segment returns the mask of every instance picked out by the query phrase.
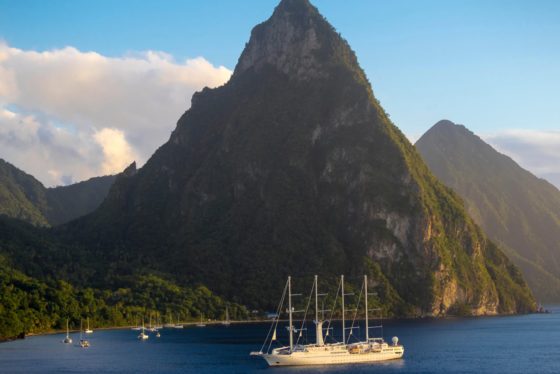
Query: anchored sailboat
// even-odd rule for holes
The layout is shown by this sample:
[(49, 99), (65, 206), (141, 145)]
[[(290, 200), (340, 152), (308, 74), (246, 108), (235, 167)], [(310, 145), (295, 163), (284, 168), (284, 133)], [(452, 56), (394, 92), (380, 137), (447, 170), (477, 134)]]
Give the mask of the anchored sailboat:
[(83, 348), (86, 348), (90, 346), (90, 344), (88, 340), (83, 337), (82, 332), (83, 327), (82, 324), (82, 320), (80, 320), (80, 337), (79, 346)]
[(93, 333), (93, 330), (90, 329), (89, 322), (89, 317), (87, 317), (87, 327), (85, 331), (86, 334), (90, 334)]
[(137, 338), (142, 341), (145, 340), (147, 340), (149, 337), (149, 335), (145, 333), (144, 319), (142, 319), (142, 323), (141, 332), (138, 336)]
[(150, 312), (149, 325), (148, 331), (155, 332), (157, 331), (157, 328), (154, 326), (152, 326), (152, 315)]
[(196, 327), (206, 327), (206, 325), (207, 324), (203, 323), (203, 315), (201, 314), (200, 318), (200, 322), (196, 324)]
[[(377, 328), (381, 326), (369, 326), (367, 292), (367, 276), (365, 276), (362, 288), (364, 299), (365, 325), (365, 340), (350, 343), (350, 339), (353, 335), (352, 331), (358, 327), (354, 326), (357, 309), (350, 327), (346, 327), (344, 296), (349, 295), (344, 292), (344, 276), (341, 276), (340, 284), (336, 294), (340, 291), (341, 297), (342, 321), (342, 342), (326, 343), (323, 337), (323, 322), (319, 318), (319, 296), (325, 296), (318, 293), (318, 279), (315, 275), (312, 291), (315, 295), (315, 311), (316, 339), (315, 344), (299, 344), (304, 329), (305, 315), (303, 319), (301, 328), (295, 330), (293, 322), (293, 315), (296, 311), (292, 308), (292, 291), (291, 277), (288, 278), (278, 309), (277, 315), (259, 352), (251, 352), (251, 355), (260, 356), (271, 366), (331, 365), (336, 364), (363, 363), (396, 359), (401, 358), (404, 353), (404, 347), (398, 344), (398, 337), (393, 337), (391, 346), (381, 337), (370, 338), (369, 333), (370, 328)], [(276, 330), (279, 320), (279, 314), (282, 309), (286, 292), (288, 297), (289, 333), (289, 345), (271, 350), (272, 342), (276, 340)], [(330, 324), (332, 317), (332, 312), (326, 330), (326, 337), (329, 337)], [(298, 333), (297, 340), (294, 344), (294, 333)], [(350, 331), (347, 338), (346, 330)], [(305, 311), (307, 313), (309, 302)]]
[(131, 330), (138, 331), (140, 331), (142, 329), (140, 325), (139, 324), (138, 318), (136, 318), (136, 326), (132, 327)]
[(173, 327), (176, 329), (183, 329), (184, 327), (184, 325), (179, 323), (180, 322), (179, 315), (178, 313), (177, 315), (177, 325), (176, 323)]
[(170, 314), (169, 317), (169, 322), (165, 324), (164, 323), (164, 327), (168, 328), (172, 328), (176, 326), (175, 325), (173, 322), (172, 314)]
[(71, 344), (72, 342), (72, 340), (69, 335), (69, 322), (67, 318), (66, 329), (66, 336), (64, 340), (63, 339), (63, 343), (67, 344)]
[(156, 326), (155, 326), (157, 330), (162, 329), (163, 327), (161, 323), (160, 316), (159, 312), (156, 312)]
[(225, 319), (226, 320), (222, 321), (222, 325), (229, 326), (231, 323), (229, 319), (228, 307), (226, 305), (225, 315)]

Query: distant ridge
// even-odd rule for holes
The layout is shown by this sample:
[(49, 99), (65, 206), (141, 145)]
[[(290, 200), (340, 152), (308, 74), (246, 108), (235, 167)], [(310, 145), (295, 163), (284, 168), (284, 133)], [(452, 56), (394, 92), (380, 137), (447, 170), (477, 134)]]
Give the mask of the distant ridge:
[(44, 226), (55, 226), (66, 222), (89, 213), (98, 207), (101, 202), (106, 196), (116, 176), (105, 176), (92, 178), (88, 180), (67, 186), (48, 188), (32, 176), (20, 170), (4, 160), (0, 159), (0, 213), (10, 217), (20, 219), (35, 225)]
[(498, 152), (462, 125), (457, 125), (447, 120), (442, 120), (436, 124), (417, 141), (416, 147), (434, 174), (463, 197), (468, 208), (469, 213), (491, 238), (502, 245), (508, 255), (521, 269), (536, 297), (542, 301), (560, 301), (560, 191), (551, 184), (523, 169), (509, 157)]

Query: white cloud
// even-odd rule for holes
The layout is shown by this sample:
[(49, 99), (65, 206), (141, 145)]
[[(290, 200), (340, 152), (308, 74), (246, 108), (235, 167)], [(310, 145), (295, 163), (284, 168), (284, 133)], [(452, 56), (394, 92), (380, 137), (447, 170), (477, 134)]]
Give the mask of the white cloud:
[(560, 131), (528, 130), (506, 130), (501, 132), (482, 136), (486, 141), (499, 151), (509, 156), (513, 159), (521, 166), (536, 175), (547, 180), (560, 188)]
[(94, 134), (94, 138), (103, 150), (104, 160), (102, 164), (102, 174), (110, 174), (116, 171), (121, 171), (133, 161), (137, 158), (137, 156), (125, 139), (123, 131), (111, 128), (105, 128)]
[(48, 120), (44, 119), (40, 120), (36, 116), (17, 113), (0, 108), (0, 156), (26, 172), (33, 175), (48, 185), (55, 185), (66, 184), (66, 182), (83, 180), (99, 173), (99, 167), (103, 162), (103, 152), (100, 146), (92, 140), (88, 132), (77, 132), (63, 128), (57, 127)]
[(78, 181), (92, 176), (120, 171), (134, 157), (139, 164), (145, 162), (157, 148), (167, 140), (181, 114), (189, 107), (192, 94), (206, 86), (213, 87), (225, 84), (232, 72), (224, 67), (216, 67), (201, 57), (178, 63), (165, 53), (151, 51), (117, 58), (107, 57), (94, 52), (83, 52), (71, 47), (43, 52), (25, 51), (0, 43), (0, 153), (1, 157), (35, 176), (47, 185), (61, 184), (70, 179)]

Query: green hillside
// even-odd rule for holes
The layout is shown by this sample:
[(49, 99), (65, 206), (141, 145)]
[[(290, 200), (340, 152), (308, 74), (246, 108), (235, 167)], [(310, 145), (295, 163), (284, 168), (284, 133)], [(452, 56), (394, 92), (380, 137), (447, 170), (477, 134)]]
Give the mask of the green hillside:
[[(225, 301), (200, 284), (188, 286), (180, 285), (165, 275), (139, 271), (122, 273), (117, 276), (106, 271), (101, 282), (84, 282), (86, 276), (99, 275), (100, 267), (93, 254), (87, 254), (82, 248), (66, 246), (57, 241), (47, 229), (40, 229), (20, 221), (0, 217), (0, 341), (32, 333), (38, 333), (64, 328), (68, 317), (72, 329), (79, 328), (80, 319), (89, 318), (92, 326), (101, 327), (135, 325), (144, 316), (148, 319), (151, 313), (155, 319), (156, 311), (163, 320), (197, 320), (202, 313), (206, 318), (223, 319), (226, 306)], [(248, 318), (248, 312), (244, 307), (234, 303), (227, 303), (231, 318)]]
[(548, 182), (537, 177), (523, 169), (510, 158), (498, 152), (466, 128), (448, 121), (440, 121), (418, 140), (416, 147), (432, 171), (437, 177), (463, 197), (470, 214), (492, 240), (500, 244), (513, 262), (520, 267), (527, 281), (537, 298), (547, 302), (560, 300), (560, 191)]
[(32, 176), (18, 169), (14, 166), (0, 159), (0, 213), (13, 218), (18, 218), (38, 226), (58, 225), (89, 213), (98, 207), (106, 196), (116, 176), (107, 176), (92, 178), (86, 181), (66, 186), (47, 188), (40, 182)]

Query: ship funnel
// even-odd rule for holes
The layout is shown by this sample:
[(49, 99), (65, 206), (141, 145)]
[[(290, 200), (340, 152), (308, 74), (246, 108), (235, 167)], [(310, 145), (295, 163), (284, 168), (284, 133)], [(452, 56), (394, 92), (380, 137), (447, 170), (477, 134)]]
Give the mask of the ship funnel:
[(324, 344), (322, 327), (323, 323), (323, 321), (314, 321), (316, 325), (316, 345), (319, 346), (323, 346)]

